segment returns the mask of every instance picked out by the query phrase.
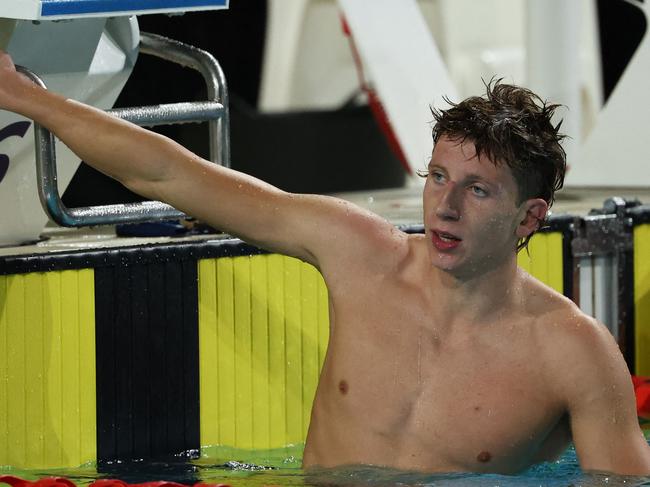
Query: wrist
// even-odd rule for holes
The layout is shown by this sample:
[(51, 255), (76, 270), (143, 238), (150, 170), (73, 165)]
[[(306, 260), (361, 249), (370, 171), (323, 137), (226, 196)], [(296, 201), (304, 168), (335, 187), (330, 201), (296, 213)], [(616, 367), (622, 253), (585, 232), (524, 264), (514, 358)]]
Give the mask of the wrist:
[(2, 81), (2, 96), (0, 99), (0, 107), (6, 110), (8, 110), (34, 119), (34, 109), (41, 105), (40, 97), (40, 93), (46, 91), (38, 86), (25, 76), (16, 72), (12, 77), (5, 77)]

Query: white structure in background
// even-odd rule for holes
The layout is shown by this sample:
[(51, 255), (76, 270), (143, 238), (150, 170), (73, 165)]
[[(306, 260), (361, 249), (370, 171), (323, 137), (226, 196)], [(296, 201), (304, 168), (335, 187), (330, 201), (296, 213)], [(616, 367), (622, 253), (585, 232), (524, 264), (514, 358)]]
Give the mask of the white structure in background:
[[(586, 181), (580, 175), (580, 170), (584, 165), (580, 147), (595, 124), (603, 103), (599, 39), (595, 0), (490, 0), (479, 2), (471, 0), (432, 0), (426, 3), (434, 5), (423, 9), (428, 17), (441, 19), (431, 25), (447, 63), (452, 78), (457, 85), (462, 97), (480, 93), (483, 89), (481, 79), (490, 80), (493, 76), (502, 77), (507, 81), (529, 87), (543, 98), (566, 107), (558, 110), (557, 118), (563, 118), (562, 131), (571, 137), (564, 142), (570, 168), (567, 184), (584, 185)], [(602, 185), (609, 185), (608, 176), (604, 175)]]
[[(109, 20), (105, 18), (91, 18), (77, 19), (64, 22), (19, 20), (4, 18), (0, 20), (1, 47), (12, 55), (16, 64), (25, 66), (40, 76), (49, 88), (68, 97), (79, 99), (103, 109), (110, 108), (127, 80), (137, 57), (139, 32), (136, 20), (123, 17)], [(28, 130), (22, 138), (13, 136), (0, 141), (0, 149), (7, 157), (8, 168), (5, 176), (0, 182), (0, 244), (12, 244), (37, 239), (48, 219), (41, 206), (37, 190), (33, 125), (30, 121)], [(80, 162), (78, 158), (60, 143), (57, 156), (59, 186), (62, 191), (69, 183)], [(19, 121), (26, 121), (23, 117), (7, 112), (0, 112), (0, 127), (6, 128)], [(11, 13), (0, 10), (0, 17)]]
[(571, 0), (528, 0), (526, 12), (527, 39), (527, 68), (526, 85), (535, 92), (541, 94), (545, 98), (569, 107), (568, 111), (562, 110), (556, 118), (563, 118), (562, 131), (570, 136), (564, 142), (568, 163), (571, 165), (582, 138), (582, 104), (581, 100), (582, 82), (582, 70), (576, 69), (580, 64), (580, 37), (582, 21), (581, 1)]
[[(177, 12), (227, 8), (228, 0), (152, 0), (136, 9), (130, 0), (114, 0), (110, 2), (98, 2), (94, 0), (1, 0), (0, 5), (0, 47), (10, 53), (16, 63), (26, 67), (40, 76), (49, 88), (64, 95), (104, 109), (111, 108), (129, 76), (137, 57), (140, 37), (137, 21), (134, 15), (155, 12)], [(16, 244), (38, 238), (48, 220), (39, 200), (36, 181), (33, 123), (17, 115), (2, 111), (0, 115), (0, 245)], [(81, 161), (60, 143), (57, 158), (59, 190), (62, 194)]]
[[(280, 111), (296, 109), (331, 109), (342, 105), (359, 87), (349, 44), (341, 28), (340, 13), (345, 13), (364, 62), (366, 73), (377, 90), (413, 167), (420, 168), (423, 160), (419, 147), (430, 146), (428, 104), (441, 105), (441, 95), (446, 94), (453, 100), (484, 92), (482, 81), (502, 76), (505, 81), (532, 87), (543, 98), (566, 105), (568, 109), (559, 111), (559, 116), (565, 119), (562, 130), (572, 138), (566, 144), (571, 167), (569, 182), (575, 185), (587, 184), (581, 177), (582, 158), (578, 158), (579, 146), (594, 125), (602, 104), (602, 88), (595, 0), (419, 0), (415, 10), (416, 0), (403, 1), (323, 0), (269, 1), (269, 16), (259, 108), (264, 111)], [(395, 109), (414, 113), (409, 130), (402, 125)], [(429, 27), (432, 37), (422, 34), (423, 20)], [(403, 129), (417, 135), (415, 142), (403, 135)], [(404, 103), (416, 103), (419, 107), (405, 107)], [(404, 93), (413, 90), (413, 83), (417, 83), (416, 93)], [(421, 66), (422, 62), (431, 64), (427, 69)], [(446, 70), (438, 61), (444, 59)], [(606, 173), (608, 183), (613, 182)]]
[[(577, 161), (568, 176), (567, 184), (583, 186), (615, 186), (646, 187), (650, 186), (650, 174), (647, 144), (650, 134), (650, 93), (648, 89), (648, 82), (650, 75), (650, 40), (647, 29), (645, 34), (634, 54), (597, 119), (596, 125), (582, 147)], [(632, 0), (628, 2), (640, 9), (646, 17), (646, 23), (650, 22), (650, 4)]]
[(415, 0), (373, 0), (372, 4), (357, 0), (317, 1), (302, 0), (298, 2), (270, 2), (268, 30), (260, 100), (260, 108), (267, 111), (312, 108), (336, 108), (352, 97), (359, 90), (359, 82), (351, 52), (349, 41), (343, 32), (341, 14), (348, 24), (362, 61), (364, 73), (378, 95), (404, 151), (410, 166), (416, 170), (422, 168), (430, 156), (431, 149), (430, 122), (432, 117), (429, 108), (430, 104), (443, 105), (443, 94), (456, 99), (456, 90), (448, 75), (445, 65)]
[(430, 105), (445, 106), (443, 95), (456, 100), (457, 94), (440, 54), (415, 0), (373, 0), (372, 7), (360, 0), (338, 0), (364, 64), (366, 76), (371, 80), (412, 170), (416, 171), (426, 166), (431, 154), (431, 118)]

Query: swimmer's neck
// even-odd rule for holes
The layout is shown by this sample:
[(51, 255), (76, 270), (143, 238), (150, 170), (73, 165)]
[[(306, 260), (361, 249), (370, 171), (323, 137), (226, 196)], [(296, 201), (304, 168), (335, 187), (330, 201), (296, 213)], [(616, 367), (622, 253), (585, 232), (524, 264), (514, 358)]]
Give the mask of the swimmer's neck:
[(501, 266), (473, 276), (458, 276), (432, 266), (427, 280), (429, 284), (430, 295), (437, 308), (444, 315), (470, 323), (479, 323), (503, 313), (503, 309), (510, 309), (521, 301), (522, 295), (521, 289), (525, 274), (517, 267), (516, 255)]

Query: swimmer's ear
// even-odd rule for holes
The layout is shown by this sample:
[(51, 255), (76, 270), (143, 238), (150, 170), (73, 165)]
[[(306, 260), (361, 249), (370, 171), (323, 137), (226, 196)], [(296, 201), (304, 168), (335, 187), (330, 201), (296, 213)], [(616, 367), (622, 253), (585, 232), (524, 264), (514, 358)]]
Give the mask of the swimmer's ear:
[(546, 217), (548, 210), (548, 203), (544, 200), (540, 198), (526, 200), (522, 205), (521, 211), (524, 212), (516, 231), (516, 235), (520, 239), (527, 237), (540, 228)]

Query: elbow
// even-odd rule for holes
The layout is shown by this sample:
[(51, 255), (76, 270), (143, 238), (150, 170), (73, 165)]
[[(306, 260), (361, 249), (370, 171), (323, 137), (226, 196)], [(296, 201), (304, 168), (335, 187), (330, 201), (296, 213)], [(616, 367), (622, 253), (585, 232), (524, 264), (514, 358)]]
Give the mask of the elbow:
[(117, 178), (118, 182), (119, 182), (130, 191), (150, 200), (162, 200), (156, 189), (156, 185), (154, 181), (140, 178)]

